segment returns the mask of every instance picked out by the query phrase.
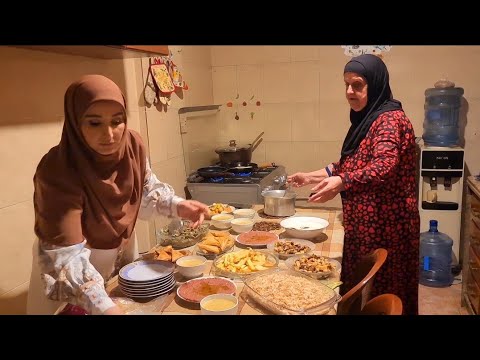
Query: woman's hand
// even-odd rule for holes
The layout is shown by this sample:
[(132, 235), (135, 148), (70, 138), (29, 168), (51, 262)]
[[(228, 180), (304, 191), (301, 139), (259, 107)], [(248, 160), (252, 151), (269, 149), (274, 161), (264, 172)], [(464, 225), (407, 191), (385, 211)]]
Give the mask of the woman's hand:
[(195, 228), (199, 226), (204, 220), (206, 216), (208, 216), (209, 211), (208, 210), (208, 206), (200, 202), (193, 200), (185, 200), (180, 202), (177, 206), (177, 210), (178, 216), (184, 219), (190, 220), (192, 223), (192, 227)]
[(332, 199), (340, 192), (344, 190), (344, 186), (342, 180), (339, 176), (334, 176), (323, 179), (324, 180), (310, 190), (316, 193), (309, 198), (308, 202), (318, 202), (322, 203)]
[(310, 178), (306, 173), (298, 172), (287, 177), (287, 183), (288, 183), (295, 187), (300, 187), (305, 186), (311, 183)]

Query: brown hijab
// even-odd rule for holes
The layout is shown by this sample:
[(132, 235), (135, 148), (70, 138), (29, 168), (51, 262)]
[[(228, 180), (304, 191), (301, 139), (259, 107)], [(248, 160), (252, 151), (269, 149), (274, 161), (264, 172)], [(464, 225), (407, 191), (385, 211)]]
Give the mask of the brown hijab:
[(119, 151), (107, 156), (99, 154), (88, 146), (80, 130), (80, 120), (91, 104), (97, 101), (108, 100), (118, 102), (125, 111), (126, 107), (124, 96), (118, 86), (111, 80), (101, 75), (87, 75), (70, 85), (65, 94), (64, 103), (65, 119), (61, 141), (46, 154), (39, 163), (34, 178), (35, 231), (40, 240), (57, 245), (70, 245), (82, 242), (85, 237), (92, 248), (103, 249), (110, 249), (118, 247), (124, 239), (128, 239), (133, 231), (141, 202), (146, 166), (146, 151), (139, 134), (125, 128)]

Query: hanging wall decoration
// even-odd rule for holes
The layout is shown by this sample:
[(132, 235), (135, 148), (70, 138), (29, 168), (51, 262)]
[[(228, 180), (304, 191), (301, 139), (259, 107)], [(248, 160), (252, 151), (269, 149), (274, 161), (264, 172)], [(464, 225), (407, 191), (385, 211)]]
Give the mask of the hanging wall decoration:
[[(257, 107), (261, 106), (261, 102), (260, 101), (255, 99), (255, 95), (253, 95), (247, 100), (239, 100), (241, 95), (237, 94), (235, 100), (229, 101), (225, 104), (227, 107), (231, 108), (235, 105), (237, 109), (239, 107), (237, 106), (248, 107), (253, 107), (253, 106)], [(250, 119), (252, 119), (253, 120), (255, 113), (254, 111), (250, 111)], [(240, 118), (237, 111), (235, 113), (235, 119), (239, 121)]]
[(382, 57), (382, 53), (389, 52), (392, 46), (386, 45), (343, 45), (345, 46), (341, 46), (344, 50), (344, 54), (347, 56), (353, 57), (358, 56), (364, 54), (373, 54)]
[(174, 92), (180, 97), (184, 95), (182, 95), (183, 90), (188, 90), (188, 86), (184, 80), (180, 70), (172, 60), (172, 56), (171, 52), (169, 56), (162, 56), (151, 58), (149, 60), (149, 66), (146, 83), (144, 91), (144, 97), (147, 104), (151, 105), (156, 104), (159, 102), (165, 106), (169, 106), (171, 103), (171, 97)]

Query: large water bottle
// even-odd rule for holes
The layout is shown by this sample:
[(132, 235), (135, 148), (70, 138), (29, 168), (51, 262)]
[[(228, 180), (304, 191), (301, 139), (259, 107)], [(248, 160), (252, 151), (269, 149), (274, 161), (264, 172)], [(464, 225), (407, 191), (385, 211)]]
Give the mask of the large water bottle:
[(464, 88), (456, 87), (454, 83), (447, 80), (441, 80), (435, 83), (434, 88), (430, 88), (425, 91), (425, 116), (423, 125), (424, 131), (422, 136), (425, 144), (430, 146), (451, 147), (459, 145), (459, 116), (462, 96), (464, 93)]
[(452, 258), (452, 252), (453, 240), (447, 235), (438, 231), (438, 222), (435, 220), (430, 220), (430, 227), (429, 231), (420, 234), (420, 284), (431, 287), (446, 287), (451, 285), (453, 278), (451, 270)]

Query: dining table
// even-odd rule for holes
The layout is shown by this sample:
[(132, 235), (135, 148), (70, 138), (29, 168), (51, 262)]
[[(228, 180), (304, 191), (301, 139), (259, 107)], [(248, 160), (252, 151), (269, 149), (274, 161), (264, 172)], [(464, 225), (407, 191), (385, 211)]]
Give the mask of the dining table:
[[(129, 298), (123, 294), (118, 283), (118, 275), (106, 282), (107, 292), (113, 300), (126, 314), (135, 315), (201, 315), (200, 305), (183, 301), (177, 294), (178, 287), (188, 280), (175, 271), (174, 276), (176, 280), (175, 287), (168, 293), (153, 299), (142, 300)], [(315, 244), (315, 254), (335, 259), (341, 263), (343, 250), (344, 229), (342, 222), (342, 210), (337, 208), (307, 207), (297, 207), (294, 216), (308, 216), (317, 217), (327, 220), (329, 225), (318, 238), (308, 240)], [(233, 279), (237, 288), (236, 294), (239, 301), (237, 315), (267, 315), (271, 313), (254, 302), (249, 300), (244, 291), (244, 283), (241, 277)], [(264, 214), (262, 205), (255, 205), (251, 207), (256, 211), (253, 221), (258, 222), (262, 221), (279, 223), (286, 217), (275, 217)], [(340, 277), (339, 272), (335, 272), (329, 279), (319, 280), (339, 293)], [(212, 272), (212, 260), (208, 260), (203, 276), (215, 275)], [(289, 239), (286, 233), (282, 227), (277, 233), (280, 239)], [(232, 251), (239, 250), (245, 248), (236, 242)], [(278, 268), (286, 268), (285, 260), (279, 260)], [(336, 306), (328, 311), (328, 315), (334, 315), (336, 311)], [(193, 246), (183, 249), (193, 254)], [(232, 236), (237, 235), (230, 229)]]

